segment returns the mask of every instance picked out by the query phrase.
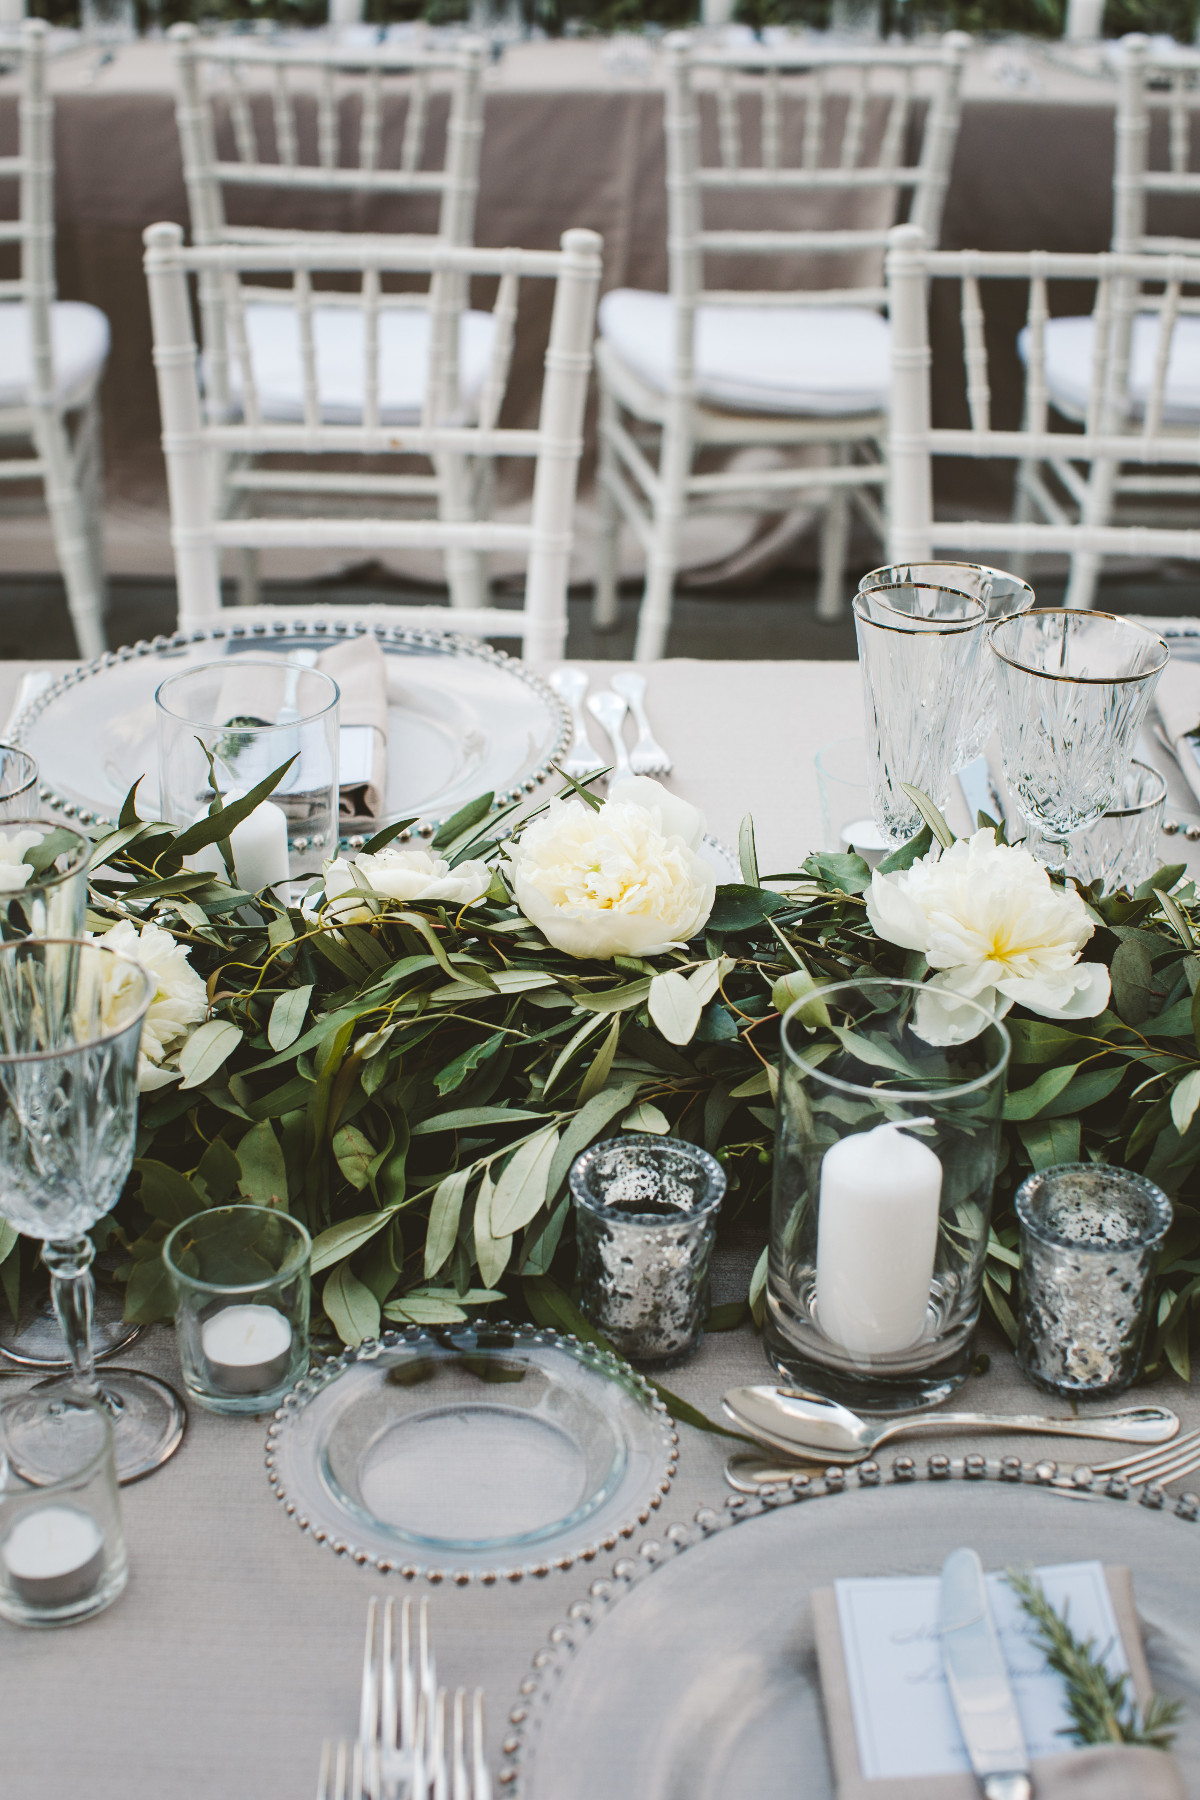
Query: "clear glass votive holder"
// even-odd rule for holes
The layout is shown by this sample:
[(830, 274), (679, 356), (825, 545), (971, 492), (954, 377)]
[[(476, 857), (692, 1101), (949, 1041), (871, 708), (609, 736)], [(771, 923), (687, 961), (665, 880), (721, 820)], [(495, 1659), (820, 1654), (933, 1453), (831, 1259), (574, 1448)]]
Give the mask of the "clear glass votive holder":
[(36, 815), (39, 805), (39, 768), (34, 758), (23, 747), (0, 741), (0, 821), (27, 818)]
[(1093, 1163), (1057, 1165), (1029, 1176), (1016, 1192), (1015, 1205), (1020, 1225), (1021, 1272), (1017, 1363), (1037, 1386), (1063, 1396), (1113, 1394), (1128, 1388), (1138, 1374), (1153, 1297), (1153, 1278), (1159, 1250), (1174, 1212), (1168, 1198), (1154, 1183), (1126, 1169)]
[[(236, 655), (169, 676), (155, 694), (159, 759), (159, 799), (162, 819), (182, 828), (207, 815), (215, 796), (214, 777), (225, 804), (244, 795), (290, 758), (295, 759), (272, 793), (232, 832), (230, 840), (238, 884), (248, 893), (321, 873), (322, 861), (337, 854), (339, 806), (339, 686), (330, 676), (314, 668), (284, 660)], [(189, 858), (192, 865), (227, 880), (225, 861), (215, 843)]]
[[(40, 1627), (73, 1624), (106, 1609), (126, 1586), (128, 1570), (121, 1520), (111, 1421), (101, 1405), (80, 1395), (61, 1402), (57, 1412), (64, 1415), (61, 1442), (47, 1446), (46, 1463), (61, 1471), (53, 1480), (35, 1483), (18, 1475), (9, 1449), (8, 1419), (23, 1397), (0, 1405), (0, 1616), (19, 1625)], [(54, 1408), (43, 1413), (43, 1430), (53, 1434), (57, 1420)]]
[(569, 1184), (574, 1206), (583, 1312), (619, 1352), (634, 1362), (663, 1364), (680, 1360), (698, 1346), (708, 1305), (709, 1272), (718, 1212), (726, 1187), (725, 1172), (713, 1156), (690, 1142), (669, 1136), (633, 1133), (598, 1142), (580, 1154), (570, 1168)]
[(817, 751), (815, 761), (822, 818), (822, 841), (824, 850), (843, 853), (855, 850), (872, 869), (895, 847), (872, 815), (873, 797), (870, 784), (866, 740), (859, 736), (837, 739)]
[(79, 831), (48, 819), (22, 817), (0, 822), (0, 938), (36, 937), (77, 939), (83, 937), (87, 904), (87, 874), (93, 846)]
[(970, 1342), (979, 1312), (1010, 1044), (1008, 1031), (974, 1000), (943, 1001), (936, 991), (911, 981), (870, 978), (831, 984), (792, 1006), (784, 1016), (764, 1339), (769, 1357), (789, 1380), (859, 1410), (897, 1412), (934, 1404), (950, 1395), (969, 1372)]
[(230, 1205), (205, 1210), (178, 1224), (164, 1242), (162, 1255), (176, 1292), (175, 1322), (185, 1390), (201, 1407), (223, 1414), (258, 1414), (273, 1410), (284, 1394), (309, 1369), (310, 1235), (300, 1222), (278, 1209), (246, 1205)]
[(906, 583), (856, 594), (853, 605), (864, 698), (869, 779), (873, 798), (871, 813), (893, 847), (909, 839), (922, 828), (920, 811), (904, 791), (906, 785), (918, 789), (944, 810), (957, 761), (962, 704), (975, 687), (987, 616), (983, 603), (972, 596), (931, 585)]
[[(1087, 885), (1099, 880), (1102, 894), (1134, 890), (1152, 876), (1163, 860), (1159, 853), (1159, 836), (1162, 826), (1167, 786), (1165, 778), (1153, 767), (1135, 760), (1119, 784), (1114, 804), (1094, 824), (1068, 837), (1065, 874)], [(1031, 824), (1026, 834), (1026, 847), (1043, 863), (1051, 862), (1060, 845)]]

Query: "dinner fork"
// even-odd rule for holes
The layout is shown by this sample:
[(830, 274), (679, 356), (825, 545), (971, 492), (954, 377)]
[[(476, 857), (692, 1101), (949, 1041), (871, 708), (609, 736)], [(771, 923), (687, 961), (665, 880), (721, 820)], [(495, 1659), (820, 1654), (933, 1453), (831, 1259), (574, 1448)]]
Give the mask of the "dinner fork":
[(587, 703), (588, 709), (601, 725), (611, 740), (614, 753), (613, 778), (617, 780), (628, 777), (633, 773), (623, 735), (623, 723), (628, 709), (625, 699), (610, 690), (589, 696)]
[(491, 1800), (492, 1788), (486, 1765), (483, 1690), (476, 1687), (471, 1698), (470, 1746), (468, 1742), (466, 1689), (458, 1688), (455, 1693), (451, 1712), (446, 1689), (439, 1690), (433, 1730), (432, 1773), (432, 1800)]
[(588, 685), (588, 676), (578, 668), (565, 667), (553, 671), (549, 678), (550, 685), (570, 710), (573, 730), (572, 743), (568, 754), (559, 759), (558, 766), (563, 773), (576, 780), (583, 780), (602, 771), (607, 765), (591, 743), (583, 710), (583, 701)]
[(1091, 1463), (1077, 1466), (1085, 1467), (1094, 1475), (1118, 1475), (1131, 1485), (1159, 1484), (1180, 1479), (1200, 1467), (1200, 1429), (1150, 1450), (1100, 1463)]
[[(384, 1792), (395, 1793), (402, 1776), (413, 1794), (419, 1793), (411, 1764), (426, 1762), (435, 1713), (437, 1693), (435, 1666), (430, 1639), (428, 1598), (422, 1599), (417, 1614), (414, 1644), (414, 1604), (408, 1595), (400, 1603), (398, 1632), (396, 1601), (391, 1597), (383, 1604), (381, 1630), (377, 1597), (370, 1598), (364, 1646), (359, 1729), (359, 1744), (366, 1773), (371, 1774), (377, 1761)], [(382, 1800), (374, 1788), (368, 1786), (369, 1800)]]
[(610, 677), (610, 687), (626, 701), (633, 715), (638, 734), (637, 742), (630, 756), (630, 765), (635, 775), (658, 777), (670, 773), (673, 765), (670, 756), (654, 737), (647, 718), (644, 705), (647, 684), (644, 676), (635, 672), (619, 672)]

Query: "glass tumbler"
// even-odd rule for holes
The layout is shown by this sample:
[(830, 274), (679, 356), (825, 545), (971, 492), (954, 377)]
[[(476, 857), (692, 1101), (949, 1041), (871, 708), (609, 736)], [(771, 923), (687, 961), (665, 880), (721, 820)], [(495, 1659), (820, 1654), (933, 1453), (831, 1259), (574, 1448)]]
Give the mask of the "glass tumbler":
[(974, 689), (986, 612), (982, 601), (938, 586), (900, 584), (856, 595), (853, 605), (864, 688), (868, 764), (873, 801), (872, 814), (891, 846), (906, 841), (922, 828), (921, 813), (903, 791), (903, 783), (917, 788), (944, 809), (956, 763), (961, 697)]
[(304, 1225), (279, 1209), (246, 1205), (231, 1205), (208, 1209), (178, 1224), (165, 1240), (162, 1254), (175, 1290), (177, 1334), (185, 1392), (209, 1411), (230, 1414), (257, 1414), (274, 1409), (283, 1395), (308, 1370), (311, 1242)]
[[(860, 580), (859, 591), (865, 593), (901, 585), (930, 585), (971, 596), (985, 604), (987, 624), (1032, 609), (1036, 597), (1033, 588), (1019, 577), (997, 569), (965, 562), (942, 561), (919, 564), (891, 565), (870, 572)], [(960, 702), (959, 739), (954, 767), (961, 770), (981, 755), (996, 726), (996, 696), (992, 661), (984, 644), (979, 657), (973, 691)]]
[(21, 819), (36, 815), (39, 803), (39, 769), (35, 760), (27, 751), (11, 743), (0, 742), (0, 820)]
[[(166, 678), (156, 691), (161, 816), (181, 828), (207, 815), (219, 787), (225, 804), (242, 796), (284, 763), (292, 762), (274, 790), (230, 836), (236, 883), (248, 892), (321, 873), (322, 859), (336, 855), (338, 837), (339, 687), (329, 675), (297, 662), (237, 655)], [(191, 857), (192, 865), (226, 879), (226, 864), (216, 844)]]
[(1010, 1044), (1007, 1029), (975, 1001), (956, 1001), (957, 1044), (937, 1045), (938, 999), (919, 983), (871, 978), (830, 984), (791, 1007), (782, 1021), (781, 1089), (777, 1123), (765, 1334), (768, 1355), (787, 1379), (859, 1410), (903, 1411), (940, 1402), (967, 1377), (971, 1336), (978, 1318)]
[[(1162, 862), (1158, 847), (1167, 789), (1166, 779), (1155, 769), (1135, 759), (1119, 784), (1114, 803), (1096, 823), (1070, 836), (1064, 873), (1086, 885), (1100, 880), (1103, 895), (1123, 890), (1131, 893), (1152, 875)], [(1059, 845), (1031, 825), (1026, 837), (1026, 847), (1045, 864), (1058, 852)]]
[(1058, 1165), (1033, 1174), (1022, 1183), (1014, 1200), (1021, 1233), (1020, 1313), (1017, 1361), (1024, 1373), (1041, 1388), (1064, 1395), (1112, 1394), (1129, 1387), (1137, 1376), (1153, 1298), (1153, 1279), (1158, 1251), (1172, 1220), (1172, 1204), (1158, 1186), (1127, 1169), (1091, 1163)]
[(835, 740), (819, 749), (815, 759), (822, 818), (822, 844), (827, 851), (844, 853), (854, 849), (872, 869), (894, 848), (872, 816), (873, 797), (870, 782), (866, 740), (860, 736)]
[(1133, 748), (1170, 650), (1162, 638), (1146, 628), (1112, 615), (1063, 608), (1031, 611), (993, 624), (987, 633), (996, 677), (999, 729), (1007, 779), (1026, 820), (1054, 847), (1047, 858), (1052, 867), (1065, 867), (1070, 835), (1096, 822), (1111, 807), (1131, 761)]
[(0, 937), (79, 938), (84, 932), (87, 902), (87, 875), (93, 845), (80, 832), (47, 819), (21, 817), (0, 823)]
[(600, 1142), (579, 1154), (568, 1177), (576, 1218), (582, 1310), (621, 1354), (636, 1362), (663, 1363), (683, 1358), (698, 1345), (708, 1304), (708, 1279), (718, 1211), (726, 1188), (725, 1173), (714, 1157), (686, 1140), (651, 1134), (628, 1134)]
[[(35, 1485), (16, 1474), (9, 1436), (14, 1402), (0, 1406), (0, 1451), (6, 1469), (0, 1489), (0, 1616), (26, 1627), (64, 1625), (88, 1618), (108, 1607), (125, 1589), (128, 1571), (121, 1519), (111, 1423), (101, 1404), (77, 1401), (69, 1435), (44, 1459), (61, 1470), (55, 1479)], [(47, 1415), (44, 1426), (52, 1431), (56, 1420)]]

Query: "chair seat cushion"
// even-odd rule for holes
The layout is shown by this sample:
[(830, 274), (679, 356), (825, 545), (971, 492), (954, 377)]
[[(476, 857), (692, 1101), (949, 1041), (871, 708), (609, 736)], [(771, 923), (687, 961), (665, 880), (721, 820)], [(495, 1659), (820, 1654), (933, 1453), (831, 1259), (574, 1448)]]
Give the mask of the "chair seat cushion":
[[(1068, 419), (1084, 421), (1091, 387), (1094, 334), (1092, 317), (1058, 317), (1045, 323), (1046, 388), (1055, 407)], [(1177, 319), (1171, 343), (1164, 400), (1163, 422), (1170, 426), (1200, 425), (1200, 317), (1185, 315)], [(1135, 415), (1143, 416), (1153, 382), (1160, 334), (1160, 317), (1154, 312), (1135, 317), (1131, 342), (1131, 398)], [(1028, 361), (1028, 326), (1020, 333), (1019, 348), (1023, 360)]]
[[(100, 310), (81, 301), (56, 301), (51, 307), (51, 339), (56, 398), (64, 407), (84, 401), (105, 365), (110, 345), (110, 332), (107, 318)], [(0, 407), (26, 406), (30, 401), (33, 369), (29, 310), (25, 302), (0, 302)]]
[[(298, 317), (292, 305), (256, 303), (246, 308), (246, 327), (262, 418), (282, 422), (304, 419), (301, 337)], [(317, 305), (312, 313), (317, 385), (323, 424), (356, 424), (362, 421), (365, 372), (366, 319), (360, 309)], [(379, 315), (378, 348), (381, 422), (392, 425), (419, 423), (426, 394), (430, 340), (430, 314), (420, 309), (385, 309)], [(476, 406), (485, 380), (494, 337), (494, 320), (490, 313), (465, 312), (460, 321), (460, 396), (463, 413), (469, 417)], [(230, 393), (236, 404), (241, 402), (241, 368), (236, 355), (230, 356)]]
[[(696, 313), (695, 370), (699, 399), (723, 409), (766, 413), (844, 416), (887, 411), (890, 388), (890, 334), (887, 320), (867, 308), (799, 306), (699, 306)], [(669, 388), (674, 348), (674, 306), (668, 294), (617, 288), (601, 298), (598, 315), (600, 335), (635, 375), (659, 393)]]

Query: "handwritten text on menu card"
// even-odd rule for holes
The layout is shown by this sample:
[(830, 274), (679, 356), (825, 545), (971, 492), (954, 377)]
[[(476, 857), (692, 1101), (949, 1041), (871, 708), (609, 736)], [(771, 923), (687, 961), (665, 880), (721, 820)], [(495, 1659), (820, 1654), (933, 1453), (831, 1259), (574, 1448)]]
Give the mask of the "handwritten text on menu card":
[[(835, 1588), (862, 1773), (867, 1779), (968, 1771), (970, 1767), (943, 1672), (938, 1631), (940, 1579), (936, 1577), (839, 1579)], [(1072, 1740), (1058, 1734), (1069, 1723), (1059, 1677), (1048, 1669), (1029, 1622), (1000, 1572), (987, 1575), (989, 1597), (1031, 1759), (1069, 1750)], [(1071, 1630), (1105, 1650), (1110, 1673), (1127, 1670), (1111, 1598), (1099, 1561), (1040, 1568), (1036, 1572), (1050, 1601), (1059, 1612), (1068, 1603)]]

